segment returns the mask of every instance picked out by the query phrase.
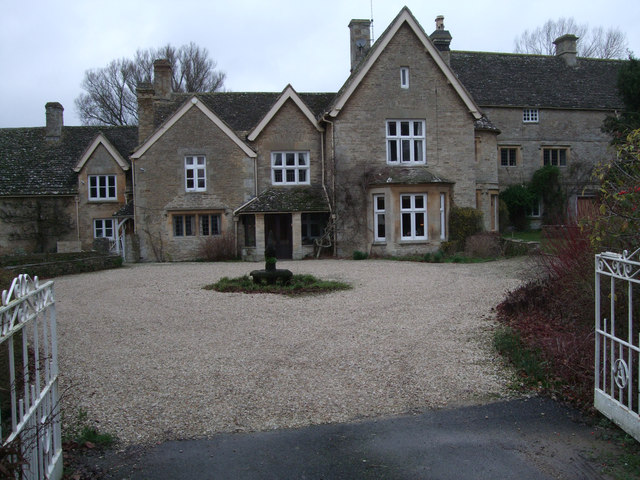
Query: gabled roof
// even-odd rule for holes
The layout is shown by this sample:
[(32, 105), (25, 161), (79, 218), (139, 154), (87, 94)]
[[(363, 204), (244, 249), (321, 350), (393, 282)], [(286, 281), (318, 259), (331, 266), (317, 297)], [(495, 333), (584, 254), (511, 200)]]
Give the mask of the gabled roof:
[(329, 207), (327, 199), (322, 188), (318, 186), (305, 186), (303, 187), (273, 187), (268, 189), (236, 210), (233, 214), (254, 213), (276, 213), (299, 212), (329, 212)]
[(44, 127), (24, 128), (10, 128), (0, 129), (0, 195), (7, 196), (34, 195), (72, 195), (77, 193), (77, 175), (74, 170), (85, 150), (99, 134), (103, 134), (109, 142), (122, 158), (127, 158), (137, 143), (137, 127), (73, 126), (63, 126), (60, 140), (47, 140)]
[(425, 48), (427, 54), (430, 55), (457, 93), (475, 119), (479, 119), (482, 115), (478, 106), (465, 87), (444, 60), (437, 49), (408, 8), (405, 6), (394, 20), (373, 45), (365, 57), (352, 73), (336, 96), (329, 109), (330, 116), (336, 117), (389, 43), (401, 27), (406, 24), (411, 28)]
[[(203, 103), (232, 129), (236, 132), (237, 136), (243, 136), (255, 128), (258, 124), (268, 113), (281, 96), (283, 92), (213, 92), (192, 94), (178, 93), (173, 93), (170, 101), (156, 106), (154, 122), (154, 127), (157, 128), (172, 115), (185, 101), (194, 96)], [(335, 95), (335, 93), (296, 93), (315, 117), (319, 117), (324, 111)]]
[(601, 109), (610, 110), (623, 108), (623, 103), (618, 95), (616, 86), (618, 70), (626, 61), (578, 58), (576, 67), (568, 66), (563, 59), (555, 56), (475, 52), (451, 51), (451, 67), (461, 81), (471, 93), (477, 103), (483, 107), (493, 106), (536, 107), (580, 109)]
[(138, 159), (169, 130), (188, 112), (193, 108), (197, 108), (219, 128), (249, 157), (256, 157), (257, 155), (228, 125), (200, 100), (193, 94), (189, 100), (185, 101), (179, 109), (175, 112), (140, 146), (136, 150), (131, 156), (132, 159)]
[(75, 172), (79, 172), (100, 144), (103, 145), (122, 170), (125, 171), (129, 169), (129, 164), (105, 136), (103, 133), (99, 133), (91, 144), (86, 150), (78, 162), (74, 169)]
[(315, 115), (303, 101), (290, 84), (289, 83), (275, 103), (258, 124), (247, 137), (249, 141), (254, 141), (288, 100), (293, 101), (307, 118), (314, 127), (319, 131), (323, 131), (322, 127), (318, 122)]

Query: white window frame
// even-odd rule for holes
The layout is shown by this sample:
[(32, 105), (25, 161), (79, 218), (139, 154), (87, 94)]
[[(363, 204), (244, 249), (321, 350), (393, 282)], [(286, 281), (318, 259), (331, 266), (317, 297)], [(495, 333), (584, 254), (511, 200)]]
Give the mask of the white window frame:
[(272, 185), (310, 185), (310, 156), (309, 151), (275, 151), (271, 153), (271, 177)]
[(185, 192), (199, 192), (206, 191), (206, 157), (202, 155), (189, 155), (191, 156), (185, 156), (184, 166), (185, 164)]
[[(94, 219), (94, 238), (107, 238), (110, 240), (115, 240), (115, 223), (114, 219)], [(110, 236), (108, 233), (110, 229)]]
[(538, 123), (539, 121), (539, 109), (535, 108), (526, 108), (524, 109), (523, 110), (523, 123)]
[[(565, 147), (560, 147), (546, 146), (542, 148), (542, 162), (543, 166), (549, 165), (559, 167), (566, 167), (568, 162), (569, 152), (569, 148)], [(549, 151), (549, 162), (547, 163), (545, 159), (545, 154)], [(565, 155), (561, 155), (562, 152)]]
[[(384, 194), (377, 194), (373, 196), (373, 202), (374, 224), (374, 242), (386, 242), (386, 200)], [(379, 235), (379, 231), (381, 224), (384, 229), (384, 235), (382, 236)], [(382, 223), (380, 222), (382, 219)]]
[[(514, 146), (499, 146), (500, 167), (516, 167), (518, 162), (517, 163), (518, 153), (518, 148)], [(510, 153), (507, 153), (507, 164), (503, 164), (503, 152), (510, 152), (513, 151), (513, 157), (512, 159)], [(513, 165), (511, 162), (513, 159)]]
[(89, 200), (97, 201), (110, 200), (117, 200), (117, 175), (88, 175), (88, 196)]
[(400, 84), (401, 88), (406, 89), (410, 88), (409, 87), (409, 67), (401, 67), (400, 70)]
[(446, 237), (446, 194), (444, 193), (440, 193), (440, 239), (445, 241)]
[[(421, 194), (400, 194), (400, 215), (401, 239), (406, 241), (421, 240), (428, 240), (427, 195), (428, 194), (425, 193)], [(418, 235), (417, 220), (419, 214), (423, 215), (422, 235)], [(409, 235), (405, 235), (405, 218), (408, 218), (410, 223), (409, 227), (410, 233)], [(410, 198), (410, 207), (403, 207), (403, 198), (408, 198)], [(422, 198), (423, 207), (416, 207), (416, 199)]]
[[(385, 122), (386, 132), (387, 158), (387, 163), (391, 165), (409, 165), (426, 164), (426, 124), (425, 120), (410, 119), (392, 119)], [(416, 133), (417, 126), (420, 133)]]
[(540, 197), (539, 197), (534, 200), (534, 201), (531, 206), (527, 208), (527, 216), (531, 218), (539, 218), (541, 217), (542, 207), (542, 202)]

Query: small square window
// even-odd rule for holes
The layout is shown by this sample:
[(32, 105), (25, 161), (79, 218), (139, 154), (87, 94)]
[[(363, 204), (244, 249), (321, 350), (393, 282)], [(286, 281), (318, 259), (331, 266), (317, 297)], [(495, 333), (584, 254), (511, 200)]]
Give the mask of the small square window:
[(526, 123), (538, 123), (539, 121), (539, 110), (537, 109), (533, 109), (527, 108), (523, 110), (523, 122)]

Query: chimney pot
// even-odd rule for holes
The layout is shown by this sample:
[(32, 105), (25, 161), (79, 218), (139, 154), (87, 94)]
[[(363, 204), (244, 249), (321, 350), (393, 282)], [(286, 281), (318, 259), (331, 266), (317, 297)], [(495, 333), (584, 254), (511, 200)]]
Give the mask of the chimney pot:
[(364, 57), (365, 57), (371, 46), (371, 20), (353, 19), (348, 26), (350, 30), (350, 41), (351, 63), (351, 71), (353, 71)]
[(46, 114), (45, 135), (48, 140), (59, 140), (62, 134), (63, 120), (63, 106), (57, 102), (50, 102), (45, 105)]
[(435, 18), (436, 30), (429, 36), (435, 47), (439, 50), (440, 54), (447, 64), (450, 64), (450, 45), (452, 37), (449, 31), (445, 30), (444, 21), (444, 16), (440, 15)]

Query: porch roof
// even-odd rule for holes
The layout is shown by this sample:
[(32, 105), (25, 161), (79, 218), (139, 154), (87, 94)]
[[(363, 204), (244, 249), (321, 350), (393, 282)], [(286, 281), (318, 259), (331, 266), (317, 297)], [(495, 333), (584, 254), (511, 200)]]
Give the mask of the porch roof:
[(129, 201), (128, 203), (123, 206), (111, 216), (115, 217), (133, 217), (134, 215), (134, 208), (133, 201)]
[(438, 183), (453, 184), (454, 182), (438, 176), (434, 174), (425, 167), (410, 167), (389, 166), (376, 169), (370, 173), (368, 184), (371, 186), (376, 185), (397, 184), (407, 184), (411, 185), (420, 184)]
[(303, 187), (274, 187), (266, 190), (235, 212), (237, 214), (262, 213), (310, 212), (329, 212), (329, 204), (322, 188), (317, 186), (305, 186)]

